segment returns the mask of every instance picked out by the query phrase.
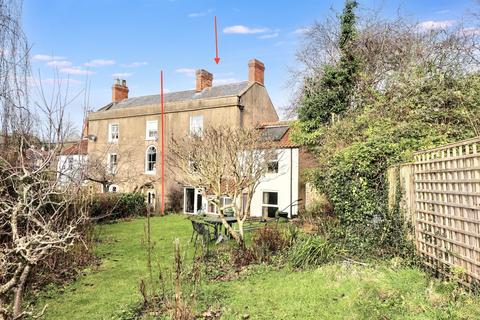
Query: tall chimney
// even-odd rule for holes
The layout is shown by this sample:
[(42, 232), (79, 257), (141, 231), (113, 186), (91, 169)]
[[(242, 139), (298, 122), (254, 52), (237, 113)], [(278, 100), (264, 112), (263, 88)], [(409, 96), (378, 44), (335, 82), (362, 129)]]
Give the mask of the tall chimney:
[(200, 92), (204, 90), (203, 89), (207, 88), (212, 87), (213, 77), (213, 75), (209, 72), (203, 69), (201, 69), (196, 71), (196, 92)]
[(249, 81), (252, 82), (257, 82), (262, 85), (264, 85), (264, 72), (265, 68), (264, 63), (256, 59), (251, 59), (248, 64), (249, 68)]
[(117, 80), (116, 78), (112, 87), (112, 102), (119, 102), (123, 100), (128, 99), (128, 94), (129, 90), (126, 84), (126, 80), (121, 79), (117, 78)]

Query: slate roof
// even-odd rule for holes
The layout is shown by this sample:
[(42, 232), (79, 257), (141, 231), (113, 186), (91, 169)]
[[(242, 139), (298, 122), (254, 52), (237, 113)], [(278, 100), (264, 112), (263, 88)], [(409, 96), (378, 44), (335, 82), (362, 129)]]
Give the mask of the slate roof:
[[(164, 94), (164, 103), (172, 102), (187, 101), (206, 99), (217, 98), (236, 95), (240, 95), (249, 85), (250, 81), (242, 81), (242, 82), (220, 85), (207, 88), (200, 92), (196, 92), (196, 90), (191, 90), (172, 92)], [(101, 111), (114, 109), (136, 107), (155, 104), (159, 104), (160, 98), (160, 94), (151, 95), (129, 98), (117, 103), (111, 103), (97, 110)]]
[(261, 124), (257, 129), (262, 130), (262, 138), (273, 143), (276, 148), (296, 148), (301, 147), (295, 143), (290, 140), (290, 121), (280, 121), (278, 122), (273, 122)]

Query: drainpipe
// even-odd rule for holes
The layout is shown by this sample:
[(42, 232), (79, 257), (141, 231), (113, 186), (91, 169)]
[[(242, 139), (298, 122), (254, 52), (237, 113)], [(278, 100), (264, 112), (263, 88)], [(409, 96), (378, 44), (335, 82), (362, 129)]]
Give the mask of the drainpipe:
[(239, 115), (239, 124), (240, 128), (243, 128), (243, 114), (244, 106), (240, 104), (240, 96), (237, 96), (237, 107), (238, 107), (240, 112)]
[(292, 213), (293, 207), (292, 202), (293, 204), (293, 197), (292, 193), (293, 187), (293, 180), (292, 182), (293, 174), (293, 159), (292, 148), (290, 148), (290, 213), (289, 218), (292, 218)]

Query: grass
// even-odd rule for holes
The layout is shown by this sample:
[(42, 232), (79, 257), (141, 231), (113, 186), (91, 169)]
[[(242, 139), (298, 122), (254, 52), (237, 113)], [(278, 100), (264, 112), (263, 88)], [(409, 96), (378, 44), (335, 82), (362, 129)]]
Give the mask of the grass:
[(262, 270), (244, 279), (221, 284), (209, 286), (205, 298), (211, 301), (213, 296), (222, 297), (216, 301), (218, 306), (224, 306), (223, 319), (238, 319), (248, 314), (251, 319), (480, 319), (480, 299), (464, 294), (454, 299), (453, 295), (454, 289), (438, 282), (430, 280), (422, 271), (410, 268), (368, 267), (360, 266), (344, 266), (340, 264), (322, 266), (315, 270), (293, 272), (286, 269), (280, 270)]
[[(131, 221), (100, 225), (98, 230), (101, 241), (95, 251), (102, 259), (102, 263), (98, 270), (86, 270), (86, 274), (70, 285), (64, 288), (48, 290), (40, 299), (37, 304), (41, 306), (48, 304), (45, 319), (108, 319), (118, 310), (139, 300), (139, 279), (148, 277), (146, 248), (143, 244), (145, 219), (135, 219)], [(162, 217), (152, 217), (152, 240), (155, 244), (155, 250), (154, 265), (158, 260), (163, 268), (171, 267), (173, 252), (173, 242), (176, 237), (180, 238), (182, 244), (190, 241), (191, 231), (191, 226), (184, 216), (177, 215)]]
[[(211, 306), (222, 310), (222, 319), (239, 319), (249, 314), (249, 319), (480, 319), (480, 299), (464, 293), (453, 284), (431, 279), (418, 269), (399, 267), (392, 263), (386, 262), (379, 266), (368, 266), (336, 264), (299, 272), (288, 269), (274, 270), (265, 266), (254, 267), (246, 277), (231, 281), (206, 283), (202, 287), (203, 291), (198, 300), (197, 311), (201, 312)], [(99, 270), (91, 270), (75, 282), (61, 290), (50, 290), (40, 300), (39, 306), (49, 303), (46, 319), (111, 319), (111, 315), (140, 300), (138, 290), (139, 278), (147, 276), (145, 249), (142, 245), (144, 219), (101, 226), (99, 231), (102, 241), (96, 250), (103, 262)], [(185, 244), (191, 234), (191, 224), (181, 216), (160, 217), (152, 218), (152, 232), (161, 264), (165, 267), (172, 265), (173, 239), (178, 236)]]

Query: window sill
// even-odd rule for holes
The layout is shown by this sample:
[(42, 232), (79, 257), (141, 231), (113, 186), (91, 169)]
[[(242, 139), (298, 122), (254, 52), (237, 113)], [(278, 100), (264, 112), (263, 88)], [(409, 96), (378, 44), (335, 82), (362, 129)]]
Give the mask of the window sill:
[(156, 171), (145, 171), (145, 174), (150, 175), (156, 175)]

